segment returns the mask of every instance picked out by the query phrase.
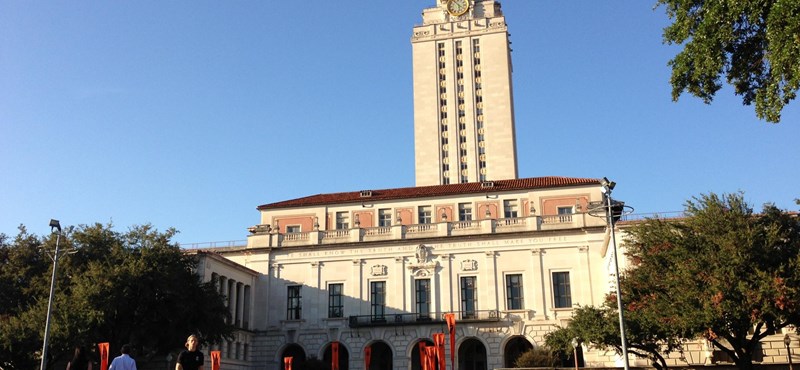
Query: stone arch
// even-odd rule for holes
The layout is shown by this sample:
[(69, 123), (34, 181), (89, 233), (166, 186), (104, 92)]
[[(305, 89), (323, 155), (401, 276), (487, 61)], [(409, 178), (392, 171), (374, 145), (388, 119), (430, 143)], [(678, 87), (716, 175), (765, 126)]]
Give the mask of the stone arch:
[(523, 336), (513, 336), (508, 339), (503, 347), (503, 362), (505, 368), (514, 368), (515, 361), (526, 351), (533, 349), (533, 345)]
[(459, 370), (488, 370), (488, 364), (487, 349), (484, 343), (476, 337), (467, 337), (458, 345), (458, 351), (457, 362)]
[[(339, 358), (338, 362), (339, 370), (349, 370), (349, 350), (343, 343), (339, 342)], [(328, 364), (332, 364), (332, 342), (326, 345), (324, 349), (323, 353), (321, 357), (324, 363)]]
[(305, 362), (307, 358), (306, 357), (306, 353), (302, 346), (293, 343), (286, 345), (281, 351), (277, 351), (279, 355), (277, 360), (281, 369), (283, 368), (284, 358), (288, 357), (292, 357), (292, 366), (293, 368)]
[(435, 344), (432, 340), (425, 338), (419, 338), (419, 340), (414, 341), (410, 348), (410, 370), (422, 370), (421, 360), (420, 362), (421, 355), (420, 354), (419, 343), (423, 342), (427, 346), (432, 346)]
[(367, 344), (367, 346), (371, 347), (371, 359), (369, 369), (365, 370), (393, 370), (393, 356), (392, 347), (384, 341), (381, 340), (377, 340)]

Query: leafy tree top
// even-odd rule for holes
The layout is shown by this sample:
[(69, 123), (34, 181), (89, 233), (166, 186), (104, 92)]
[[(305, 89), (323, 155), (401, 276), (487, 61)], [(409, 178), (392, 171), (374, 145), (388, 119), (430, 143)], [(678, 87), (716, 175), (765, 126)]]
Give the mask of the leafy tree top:
[(683, 49), (669, 63), (672, 69), (671, 83), (673, 100), (677, 100), (684, 90), (710, 104), (721, 85), (720, 80), (722, 76), (735, 88), (735, 93), (741, 96), (745, 105), (755, 104), (755, 110), (758, 117), (772, 123), (780, 122), (782, 109), (795, 98), (800, 82), (800, 1), (790, 0), (658, 0), (658, 4), (665, 6), (667, 14), (674, 22), (663, 31), (664, 43), (683, 45)]

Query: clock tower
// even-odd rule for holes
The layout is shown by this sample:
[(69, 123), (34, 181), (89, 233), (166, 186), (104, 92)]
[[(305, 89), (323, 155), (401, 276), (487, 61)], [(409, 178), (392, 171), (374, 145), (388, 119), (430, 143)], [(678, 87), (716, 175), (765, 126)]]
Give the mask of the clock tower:
[(509, 38), (500, 3), (494, 0), (438, 0), (435, 7), (424, 9), (422, 24), (414, 27), (412, 35), (416, 185), (420, 186), (511, 179), (517, 179), (517, 169)]

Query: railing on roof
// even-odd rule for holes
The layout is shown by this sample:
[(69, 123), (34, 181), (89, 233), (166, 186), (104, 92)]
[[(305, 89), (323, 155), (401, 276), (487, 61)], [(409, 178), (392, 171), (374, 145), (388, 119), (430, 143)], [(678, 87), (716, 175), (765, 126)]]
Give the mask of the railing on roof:
[(229, 241), (201, 242), (199, 243), (178, 243), (180, 248), (190, 250), (208, 248), (236, 247), (243, 247), (247, 245), (247, 240), (231, 240)]
[[(363, 228), (357, 227), (341, 230), (319, 230), (297, 233), (279, 233), (265, 225), (259, 225), (253, 228), (254, 246), (282, 247), (325, 244), (331, 244), (398, 239), (407, 239), (469, 235), (569, 229), (588, 227), (605, 227), (605, 217), (593, 217), (584, 212), (574, 214), (548, 215), (538, 215), (523, 217), (442, 222), (429, 224), (399, 225)], [(674, 219), (686, 217), (685, 212), (679, 211), (646, 213), (624, 215), (621, 220), (630, 222), (641, 221), (649, 218), (666, 219)], [(180, 244), (181, 249), (221, 248), (228, 247), (243, 247), (249, 245), (247, 240)]]

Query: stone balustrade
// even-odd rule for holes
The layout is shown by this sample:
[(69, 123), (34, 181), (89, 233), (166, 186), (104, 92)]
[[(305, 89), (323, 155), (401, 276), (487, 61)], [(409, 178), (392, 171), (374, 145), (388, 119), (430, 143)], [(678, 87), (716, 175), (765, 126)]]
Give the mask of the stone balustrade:
[(363, 228), (359, 227), (339, 230), (317, 230), (309, 232), (291, 233), (278, 233), (273, 229), (254, 227), (255, 232), (249, 236), (247, 244), (248, 248), (261, 247), (284, 247), (381, 241), (430, 238), (456, 236), (490, 234), (533, 231), (541, 231), (605, 226), (605, 220), (601, 218), (591, 217), (584, 213), (579, 214), (553, 215), (475, 220), (444, 222), (427, 224), (399, 225)]

